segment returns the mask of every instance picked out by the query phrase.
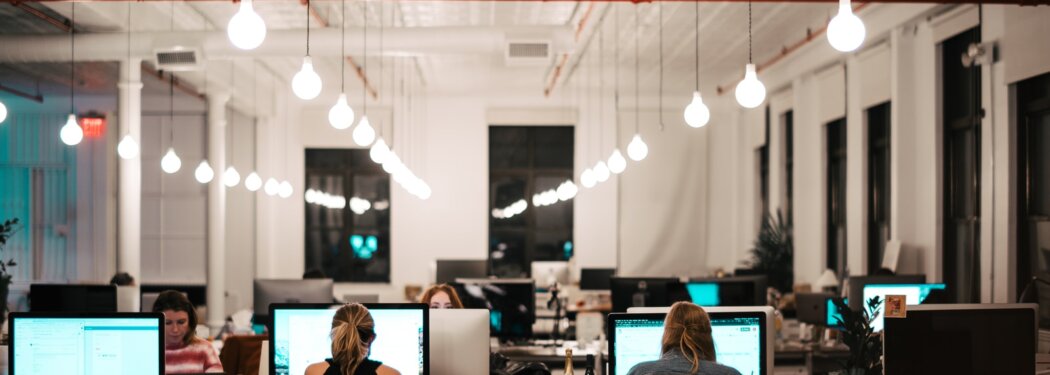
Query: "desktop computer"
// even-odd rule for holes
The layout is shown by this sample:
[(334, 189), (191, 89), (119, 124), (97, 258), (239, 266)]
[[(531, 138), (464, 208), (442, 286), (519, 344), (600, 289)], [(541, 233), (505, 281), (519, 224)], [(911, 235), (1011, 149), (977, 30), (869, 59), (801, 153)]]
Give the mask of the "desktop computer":
[(676, 278), (658, 277), (612, 277), (611, 281), (612, 312), (623, 312), (632, 307), (661, 306), (669, 306), (675, 302), (691, 300), (687, 287)]
[(906, 304), (910, 306), (922, 304), (934, 291), (943, 291), (947, 288), (945, 284), (866, 284), (863, 289), (863, 298), (866, 302), (877, 295), (883, 302), (878, 311), (869, 312), (873, 316), (877, 315), (871, 325), (871, 328), (876, 332), (881, 332), (884, 324), (884, 314), (885, 300), (887, 295), (902, 295), (906, 296)]
[(557, 282), (563, 288), (570, 284), (570, 273), (567, 261), (535, 261), (531, 263), (531, 277), (535, 281), (539, 291), (547, 291), (553, 282)]
[(582, 268), (580, 278), (580, 290), (591, 291), (607, 291), (611, 289), (610, 279), (615, 276), (616, 270), (615, 268)]
[(926, 283), (925, 275), (895, 275), (893, 276), (852, 276), (846, 279), (848, 293), (846, 296), (850, 300), (849, 305), (851, 309), (858, 311), (868, 303), (863, 297), (864, 286), (870, 284), (922, 284)]
[[(303, 375), (307, 366), (331, 357), (331, 337), (332, 319), (336, 311), (343, 305), (329, 304), (271, 304), (268, 312), (272, 319), (270, 328), (271, 338), (269, 345), (269, 375)], [(364, 304), (368, 309), (375, 323), (376, 338), (371, 347), (369, 358), (378, 361), (397, 370), (403, 375), (429, 374), (429, 308), (422, 304)]]
[(113, 285), (52, 284), (31, 284), (29, 293), (30, 311), (35, 312), (117, 312), (118, 308), (117, 288)]
[(489, 311), (484, 309), (431, 309), (430, 314), (430, 356), (441, 360), (430, 361), (430, 374), (435, 375), (484, 375), (489, 374), (489, 353), (490, 349), (489, 316)]
[(274, 303), (310, 303), (331, 304), (335, 302), (333, 294), (333, 279), (256, 279), (253, 286), (254, 308), (254, 324), (268, 324), (269, 318), (269, 306)]
[(761, 306), (766, 304), (766, 292), (768, 281), (766, 276), (758, 275), (740, 276), (716, 278), (691, 279), (686, 285), (693, 303), (703, 306)]
[(488, 277), (488, 265), (487, 260), (450, 260), (445, 259), (436, 261), (436, 271), (435, 280), (436, 284), (452, 284), (457, 278), (478, 279), (482, 279)]
[(536, 303), (535, 282), (530, 279), (460, 279), (452, 285), (456, 290), (465, 308), (480, 309), (486, 309), (490, 311), (490, 336), (511, 340), (527, 340), (533, 337), (532, 327), (536, 320)]
[(160, 375), (164, 373), (163, 315), (159, 313), (16, 313), (10, 315), (10, 334), (8, 367), (11, 375), (43, 375), (58, 374), (81, 375)]

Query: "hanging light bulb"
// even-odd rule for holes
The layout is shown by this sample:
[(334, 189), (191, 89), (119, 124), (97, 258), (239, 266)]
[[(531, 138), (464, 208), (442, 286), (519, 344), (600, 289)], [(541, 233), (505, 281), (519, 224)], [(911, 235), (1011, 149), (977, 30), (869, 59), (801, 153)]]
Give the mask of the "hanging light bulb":
[(372, 161), (378, 164), (382, 164), (390, 152), (390, 149), (382, 138), (379, 138), (372, 146), (369, 152), (370, 157)]
[(311, 57), (305, 55), (301, 70), (294, 75), (292, 82), (292, 86), (294, 94), (301, 99), (306, 100), (311, 100), (317, 97), (320, 93), (322, 89), (322, 82), (320, 77), (314, 70)]
[(627, 150), (628, 155), (632, 160), (636, 161), (640, 161), (646, 158), (648, 154), (648, 147), (641, 137), (640, 134), (636, 134), (628, 145)]
[(198, 166), (195, 171), (195, 177), (198, 182), (202, 184), (210, 183), (214, 177), (214, 170), (210, 166), (206, 160), (203, 160)]
[(421, 185), (418, 196), (421, 200), (426, 200), (430, 198), (432, 194), (432, 191), (428, 184), (427, 184), (421, 180)]
[(245, 186), (248, 190), (253, 192), (257, 191), (261, 188), (263, 183), (260, 177), (256, 172), (252, 172), (246, 177), (245, 182)]
[(235, 168), (231, 165), (232, 166), (228, 167), (223, 176), (223, 180), (224, 184), (228, 187), (233, 187), (237, 185), (240, 181), (241, 176)]
[(841, 52), (850, 52), (855, 50), (863, 43), (866, 33), (864, 22), (852, 12), (851, 0), (839, 0), (839, 13), (829, 22), (827, 30), (827, 38), (832, 47)]
[(286, 198), (290, 197), (293, 193), (293, 188), (289, 181), (285, 180), (286, 181), (281, 182), (278, 189), (278, 195), (282, 198)]
[(139, 155), (140, 149), (139, 144), (135, 140), (130, 134), (124, 136), (118, 145), (118, 154), (121, 158), (126, 160), (135, 158)]
[(608, 180), (610, 176), (610, 171), (608, 167), (604, 161), (599, 161), (593, 169), (595, 178), (596, 178), (597, 182), (604, 182)]
[(740, 105), (746, 108), (756, 108), (764, 101), (766, 94), (766, 88), (758, 79), (754, 64), (746, 64), (745, 78), (736, 85), (735, 95), (737, 100)]
[(348, 105), (346, 94), (341, 93), (335, 105), (331, 107), (328, 117), (330, 124), (333, 128), (341, 130), (349, 128), (353, 123), (355, 115), (354, 110)]
[(369, 146), (375, 139), (375, 131), (370, 124), (368, 120), (367, 115), (363, 115), (360, 122), (354, 130), (352, 135), (354, 142), (360, 146)]
[(613, 151), (608, 160), (607, 165), (610, 172), (614, 174), (619, 174), (623, 172), (627, 166), (627, 162), (623, 155), (618, 148)]
[(74, 146), (80, 143), (83, 138), (83, 131), (77, 122), (76, 116), (74, 114), (70, 114), (67, 119), (67, 121), (60, 131), (60, 137), (63, 143), (67, 145)]
[(587, 168), (581, 175), (580, 181), (582, 185), (586, 188), (591, 188), (595, 186), (597, 182), (594, 172), (591, 168)]
[(272, 196), (277, 195), (279, 190), (280, 184), (273, 178), (268, 178), (264, 186), (264, 191), (267, 195)]
[(702, 127), (708, 123), (710, 119), (710, 109), (704, 104), (700, 92), (695, 90), (692, 101), (685, 109), (684, 114), (684, 118), (689, 127), (698, 128)]
[(3, 123), (6, 119), (8, 112), (7, 108), (2, 101), (1, 103), (0, 101), (0, 123)]
[(181, 167), (181, 161), (175, 152), (173, 148), (169, 148), (168, 152), (164, 156), (161, 161), (162, 170), (167, 173), (170, 174), (176, 173)]
[(241, 4), (239, 10), (229, 21), (227, 31), (229, 39), (234, 46), (244, 50), (251, 50), (260, 46), (265, 39), (267, 31), (264, 20), (254, 11), (252, 4), (252, 0), (241, 0)]

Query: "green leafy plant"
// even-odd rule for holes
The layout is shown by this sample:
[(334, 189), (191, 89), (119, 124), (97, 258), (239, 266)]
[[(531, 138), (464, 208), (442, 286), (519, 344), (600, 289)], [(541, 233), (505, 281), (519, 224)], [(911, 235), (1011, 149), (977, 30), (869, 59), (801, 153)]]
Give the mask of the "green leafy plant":
[[(12, 281), (12, 275), (8, 269), (17, 265), (12, 258), (5, 261), (0, 260), (0, 325), (6, 321), (8, 309), (7, 303), (6, 303)], [(18, 218), (12, 218), (4, 221), (0, 227), (0, 255), (1, 257), (9, 238), (20, 228)]]
[(842, 333), (842, 342), (850, 348), (850, 355), (847, 361), (842, 364), (846, 374), (854, 374), (877, 375), (882, 374), (882, 336), (873, 332), (872, 324), (879, 315), (880, 308), (883, 302), (880, 297), (876, 296), (867, 301), (866, 308), (862, 307), (860, 311), (855, 311), (850, 308), (843, 299), (833, 299), (834, 303), (839, 315), (836, 319)]
[(751, 259), (744, 262), (744, 265), (768, 275), (770, 285), (783, 293), (790, 291), (793, 283), (793, 238), (791, 225), (784, 221), (780, 210), (777, 210), (776, 217), (768, 213), (764, 218), (761, 229), (751, 251)]

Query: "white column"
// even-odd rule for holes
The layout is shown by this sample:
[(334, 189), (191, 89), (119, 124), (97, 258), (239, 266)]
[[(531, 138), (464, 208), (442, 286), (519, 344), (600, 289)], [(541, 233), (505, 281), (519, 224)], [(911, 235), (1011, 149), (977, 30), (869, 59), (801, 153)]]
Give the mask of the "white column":
[[(118, 157), (119, 167), (117, 265), (118, 272), (126, 272), (141, 282), (141, 157), (126, 160)], [(141, 81), (141, 59), (122, 60), (120, 65), (119, 102), (119, 128), (118, 143), (125, 135), (129, 135), (142, 146), (141, 129), (141, 92), (143, 85)]]
[(226, 105), (231, 96), (228, 92), (208, 92), (208, 160), (215, 172), (215, 177), (208, 185), (208, 209), (207, 252), (208, 256), (207, 269), (207, 292), (206, 296), (207, 312), (207, 325), (213, 329), (219, 329), (225, 322), (225, 254), (226, 188), (223, 184), (222, 177), (226, 168), (225, 153)]

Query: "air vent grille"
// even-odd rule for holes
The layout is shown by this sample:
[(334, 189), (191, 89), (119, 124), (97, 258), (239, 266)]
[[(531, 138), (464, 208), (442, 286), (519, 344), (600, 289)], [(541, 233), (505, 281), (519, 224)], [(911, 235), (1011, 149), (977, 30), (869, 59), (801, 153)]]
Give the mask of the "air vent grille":
[(545, 58), (549, 57), (549, 43), (522, 43), (510, 43), (508, 49), (508, 57), (513, 58)]
[(166, 51), (162, 52), (157, 52), (158, 64), (176, 64), (180, 65), (187, 64), (195, 65), (197, 61), (196, 55), (194, 51)]
[(202, 68), (204, 59), (198, 48), (194, 47), (175, 46), (153, 50), (157, 63), (157, 68), (161, 70), (172, 71), (194, 71)]

